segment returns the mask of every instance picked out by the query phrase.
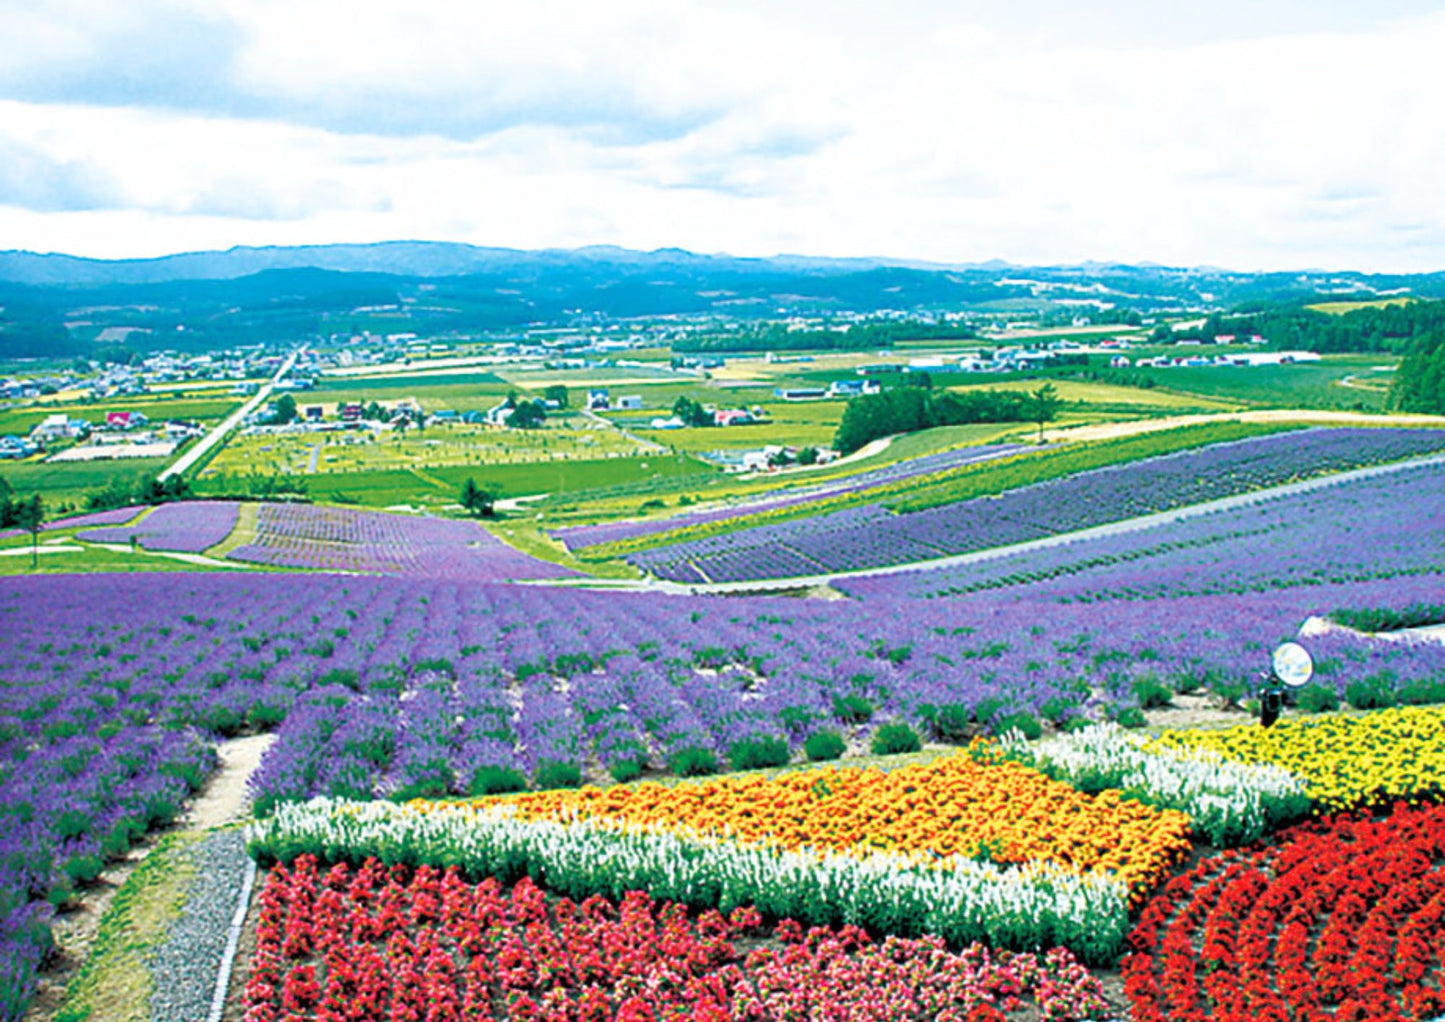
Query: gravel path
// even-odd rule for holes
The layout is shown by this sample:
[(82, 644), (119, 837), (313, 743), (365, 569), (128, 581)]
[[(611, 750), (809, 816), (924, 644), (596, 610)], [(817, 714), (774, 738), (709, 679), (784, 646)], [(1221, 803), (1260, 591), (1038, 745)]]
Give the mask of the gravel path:
[(153, 1022), (203, 1022), (208, 1018), (232, 922), (245, 884), (248, 862), (241, 829), (235, 828), (210, 834), (188, 852), (197, 869), (180, 916), (163, 942), (155, 948), (147, 964), (155, 981), (149, 1011)]

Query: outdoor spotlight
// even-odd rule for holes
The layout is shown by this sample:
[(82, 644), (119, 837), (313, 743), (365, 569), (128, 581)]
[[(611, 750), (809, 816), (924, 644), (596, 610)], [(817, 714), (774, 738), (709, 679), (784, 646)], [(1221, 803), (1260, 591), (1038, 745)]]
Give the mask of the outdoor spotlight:
[(1273, 653), (1270, 674), (1261, 692), (1261, 726), (1270, 727), (1277, 721), (1283, 706), (1285, 691), (1298, 689), (1308, 683), (1313, 673), (1313, 662), (1308, 652), (1297, 643), (1287, 642), (1278, 647)]

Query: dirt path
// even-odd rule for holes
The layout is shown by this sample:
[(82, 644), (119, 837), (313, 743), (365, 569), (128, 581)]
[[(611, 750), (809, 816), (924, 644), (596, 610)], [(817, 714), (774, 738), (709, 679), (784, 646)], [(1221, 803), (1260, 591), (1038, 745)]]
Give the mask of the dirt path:
[[(57, 914), (52, 926), (57, 949), (40, 975), (36, 995), (23, 1018), (24, 1022), (52, 1022), (61, 1006), (66, 987), (84, 963), (96, 939), (99, 923), (120, 887), (156, 845), (164, 831), (147, 835), (120, 861), (110, 864), (75, 906)], [(179, 830), (205, 830), (243, 819), (248, 810), (246, 784), (275, 737), (272, 733), (238, 738), (222, 743), (218, 748), (219, 766), (176, 823)]]
[(275, 735), (269, 733), (236, 738), (223, 743), (218, 748), (219, 766), (178, 822), (185, 829), (209, 829), (241, 820), (249, 809), (246, 785), (265, 752), (275, 742)]

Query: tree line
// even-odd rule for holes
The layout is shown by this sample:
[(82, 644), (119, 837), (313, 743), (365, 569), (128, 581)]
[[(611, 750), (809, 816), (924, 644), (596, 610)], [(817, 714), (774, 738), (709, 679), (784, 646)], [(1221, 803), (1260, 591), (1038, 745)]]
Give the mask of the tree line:
[(1217, 313), (1211, 315), (1200, 325), (1186, 329), (1173, 329), (1163, 324), (1154, 331), (1154, 340), (1198, 339), (1212, 343), (1220, 334), (1240, 336), (1261, 335), (1273, 349), (1315, 351), (1323, 354), (1349, 352), (1407, 353), (1418, 339), (1433, 333), (1445, 331), (1445, 301), (1418, 300), (1395, 305), (1362, 307), (1336, 316), (1300, 305), (1280, 305), (1229, 314)]
[(1060, 401), (1053, 384), (1045, 384), (1034, 392), (982, 390), (964, 392), (938, 391), (923, 387), (902, 387), (851, 399), (845, 407), (834, 440), (835, 448), (846, 455), (874, 440), (886, 436), (942, 426), (982, 423), (1035, 422), (1040, 426), (1056, 417)]
[(675, 341), (671, 347), (677, 352), (737, 352), (818, 350), (823, 351), (852, 351), (889, 348), (901, 341), (927, 339), (967, 340), (977, 336), (972, 328), (964, 325), (935, 325), (918, 322), (892, 322), (851, 324), (846, 327), (825, 327), (797, 330), (780, 323), (756, 324), (732, 332), (692, 336)]
[(1390, 407), (1406, 412), (1432, 414), (1445, 414), (1445, 332), (1438, 332), (1420, 339), (1398, 369), (1391, 387), (1389, 401)]

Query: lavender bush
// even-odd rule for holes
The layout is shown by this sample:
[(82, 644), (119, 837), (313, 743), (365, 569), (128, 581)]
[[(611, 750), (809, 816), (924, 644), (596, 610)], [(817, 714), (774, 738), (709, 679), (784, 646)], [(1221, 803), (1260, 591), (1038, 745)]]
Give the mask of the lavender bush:
[(134, 538), (145, 550), (199, 553), (223, 541), (235, 527), (240, 504), (228, 501), (193, 501), (159, 505), (134, 526), (89, 529), (77, 534), (78, 539), (95, 542), (128, 543)]

